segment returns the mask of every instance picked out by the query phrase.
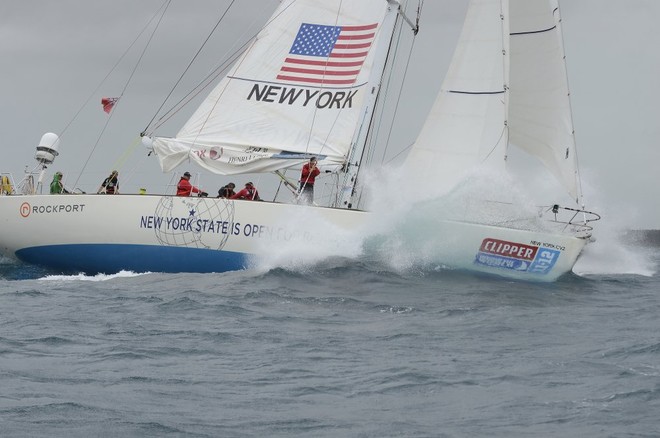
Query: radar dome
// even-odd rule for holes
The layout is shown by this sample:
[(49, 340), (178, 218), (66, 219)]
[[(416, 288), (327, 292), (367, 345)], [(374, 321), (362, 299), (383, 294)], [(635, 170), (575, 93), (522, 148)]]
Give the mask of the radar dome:
[(35, 155), (35, 159), (40, 163), (45, 164), (50, 164), (54, 161), (55, 157), (59, 155), (58, 151), (60, 140), (56, 134), (52, 133), (45, 133), (42, 137), (37, 147), (37, 151)]

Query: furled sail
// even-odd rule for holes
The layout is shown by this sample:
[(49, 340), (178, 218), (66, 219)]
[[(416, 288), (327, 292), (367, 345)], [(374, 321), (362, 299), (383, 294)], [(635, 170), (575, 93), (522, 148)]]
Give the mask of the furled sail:
[(464, 26), (447, 74), (431, 111), (415, 143), (411, 149), (404, 165), (411, 179), (415, 184), (422, 183), (426, 186), (430, 183), (443, 189), (449, 189), (476, 166), (488, 165), (498, 169), (504, 169), (507, 140), (506, 125), (506, 103), (507, 95), (505, 89), (508, 65), (506, 61), (507, 40), (501, 36), (508, 33), (507, 13), (502, 9), (508, 2), (499, 0), (482, 0), (470, 2)]
[(389, 44), (394, 20), (385, 19), (391, 3), (383, 0), (342, 1), (338, 0), (284, 0), (252, 44), (215, 88), (174, 138), (155, 137), (153, 147), (164, 171), (170, 171), (183, 162), (190, 160), (210, 171), (221, 174), (233, 174), (271, 171), (300, 164), (311, 156), (317, 156), (327, 164), (344, 164), (347, 158), (356, 132), (364, 116), (363, 105), (368, 99), (375, 82), (374, 66), (379, 64), (374, 54), (379, 43)]
[(540, 159), (577, 202), (579, 191), (577, 161), (561, 30), (558, 4), (557, 0), (510, 0), (510, 75), (509, 126), (511, 143)]

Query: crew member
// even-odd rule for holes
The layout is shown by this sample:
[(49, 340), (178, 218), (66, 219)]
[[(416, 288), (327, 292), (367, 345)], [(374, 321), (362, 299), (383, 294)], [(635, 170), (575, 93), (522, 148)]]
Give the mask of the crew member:
[(195, 193), (202, 197), (206, 196), (209, 194), (194, 186), (189, 182), (191, 175), (190, 173), (186, 171), (181, 178), (177, 185), (177, 191), (176, 196), (190, 196)]
[(229, 199), (237, 199), (250, 200), (261, 201), (258, 192), (256, 188), (251, 181), (245, 184), (245, 188), (241, 190)]
[(317, 157), (312, 157), (302, 168), (300, 180), (299, 193), (298, 195), (301, 202), (308, 204), (313, 204), (315, 178), (321, 173), (317, 165)]
[(62, 180), (63, 176), (62, 172), (57, 171), (54, 175), (53, 179), (50, 185), (50, 194), (67, 194), (71, 193), (63, 186)]
[(118, 170), (113, 170), (109, 177), (105, 178), (101, 185), (97, 191), (97, 193), (113, 194), (118, 193)]
[(218, 194), (218, 198), (231, 198), (236, 193), (234, 192), (235, 184), (231, 182), (230, 183), (226, 185), (219, 189)]

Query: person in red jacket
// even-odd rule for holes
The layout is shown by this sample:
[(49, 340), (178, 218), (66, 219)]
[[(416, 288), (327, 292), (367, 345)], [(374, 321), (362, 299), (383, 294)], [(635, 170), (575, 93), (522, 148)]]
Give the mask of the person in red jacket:
[(250, 200), (261, 201), (258, 192), (256, 188), (251, 181), (245, 184), (245, 188), (233, 195), (230, 199), (237, 199)]
[(311, 157), (309, 162), (303, 165), (300, 179), (299, 194), (298, 196), (301, 201), (306, 204), (313, 204), (315, 178), (321, 173), (317, 165), (317, 157)]
[(189, 172), (185, 172), (181, 178), (177, 185), (177, 191), (176, 196), (190, 196), (194, 193), (196, 193), (200, 196), (207, 196), (208, 194), (197, 187), (194, 186), (189, 182), (191, 175)]

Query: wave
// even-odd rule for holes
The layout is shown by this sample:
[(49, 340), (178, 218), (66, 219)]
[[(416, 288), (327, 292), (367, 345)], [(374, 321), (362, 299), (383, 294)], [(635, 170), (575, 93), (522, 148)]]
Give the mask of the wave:
[(87, 275), (83, 273), (72, 275), (47, 275), (38, 279), (42, 281), (89, 281), (96, 282), (107, 281), (119, 278), (128, 278), (151, 274), (151, 272), (136, 273), (131, 271), (120, 271), (119, 273), (113, 274), (105, 274)]
[(573, 271), (580, 276), (607, 275), (636, 275), (646, 277), (653, 277), (657, 271), (657, 252), (654, 248), (641, 244), (637, 241), (629, 239), (626, 234), (616, 229), (609, 229), (600, 227), (596, 239), (587, 245), (583, 253), (575, 266)]

